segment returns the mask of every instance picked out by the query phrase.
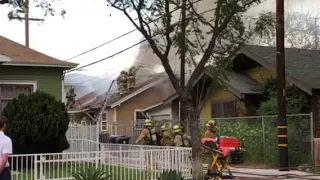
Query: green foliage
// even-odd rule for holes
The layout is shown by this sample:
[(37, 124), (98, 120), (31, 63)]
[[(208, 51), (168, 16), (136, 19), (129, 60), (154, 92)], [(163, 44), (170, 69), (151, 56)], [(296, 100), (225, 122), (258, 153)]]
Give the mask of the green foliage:
[[(276, 83), (275, 79), (269, 78), (262, 83), (262, 89), (264, 101), (257, 110), (257, 118), (222, 119), (216, 119), (218, 128), (217, 132), (219, 136), (231, 136), (239, 138), (242, 145), (246, 150), (244, 154), (244, 163), (278, 165), (278, 145), (277, 116), (268, 116), (277, 114)], [(306, 149), (306, 142), (310, 142), (310, 116), (287, 116), (288, 133), (289, 155), (289, 160), (290, 166), (297, 166), (301, 164), (308, 163), (311, 161), (310, 153)], [(288, 84), (286, 86), (286, 95), (287, 114), (299, 114), (309, 112), (308, 94), (307, 94), (295, 86)], [(201, 130), (204, 134), (206, 127), (201, 125)]]
[(175, 171), (171, 170), (168, 171), (167, 169), (166, 171), (162, 172), (160, 176), (156, 179), (159, 180), (184, 180), (182, 173), (180, 172)]
[[(293, 114), (306, 113), (310, 112), (309, 97), (310, 99), (309, 95), (297, 87), (291, 84), (287, 83), (286, 86), (286, 108), (287, 114)], [(261, 103), (260, 107), (257, 110), (257, 115), (272, 115), (277, 114), (277, 102), (276, 81), (274, 78), (270, 78), (265, 80), (262, 84), (262, 88), (263, 96), (266, 100), (265, 102)]]
[(6, 129), (6, 132), (13, 142), (13, 150), (15, 154), (45, 153), (61, 152), (69, 147), (66, 137), (66, 133), (69, 123), (69, 117), (65, 105), (59, 101), (55, 100), (54, 96), (43, 92), (38, 91), (28, 96), (22, 94), (8, 103), (8, 104), (4, 109), (3, 114), (7, 117), (8, 121)]
[(72, 177), (76, 180), (104, 180), (111, 179), (111, 175), (108, 175), (104, 170), (93, 168), (95, 167), (88, 167), (90, 168), (82, 169), (78, 172), (72, 174)]
[[(9, 20), (12, 20), (14, 18), (19, 18), (23, 17), (21, 15), (25, 13), (27, 8), (31, 9), (32, 8), (39, 8), (44, 12), (44, 16), (45, 16), (49, 15), (54, 16), (57, 14), (61, 15), (63, 18), (66, 13), (66, 10), (62, 9), (59, 13), (56, 6), (55, 9), (53, 4), (56, 2), (61, 2), (61, 0), (49, 0), (51, 1), (44, 0), (2, 0), (1, 2), (0, 0), (0, 5), (5, 4), (6, 4), (12, 7), (12, 9), (13, 10), (9, 11), (8, 16)], [(35, 4), (35, 6), (30, 6), (31, 2), (33, 4)], [(29, 5), (27, 2), (29, 1)]]

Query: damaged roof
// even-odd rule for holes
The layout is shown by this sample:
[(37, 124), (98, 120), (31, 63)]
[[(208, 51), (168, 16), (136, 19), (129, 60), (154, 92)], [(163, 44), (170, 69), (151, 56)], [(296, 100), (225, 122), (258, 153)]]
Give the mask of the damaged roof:
[[(320, 89), (320, 73), (319, 69), (320, 69), (320, 50), (312, 50), (292, 48), (286, 48), (285, 53), (286, 79), (310, 94), (312, 89)], [(242, 53), (247, 56), (261, 65), (274, 72), (276, 72), (276, 47), (258, 46), (246, 46), (241, 49)]]

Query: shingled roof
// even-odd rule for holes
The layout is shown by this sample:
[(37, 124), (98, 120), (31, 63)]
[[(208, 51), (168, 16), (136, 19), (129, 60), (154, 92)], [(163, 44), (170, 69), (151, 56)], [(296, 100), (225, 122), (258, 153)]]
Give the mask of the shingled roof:
[(69, 69), (73, 68), (77, 66), (77, 64), (64, 61), (54, 58), (39, 52), (20, 44), (2, 36), (0, 36), (0, 55), (7, 58), (7, 61), (3, 62), (2, 65), (6, 65), (27, 66), (32, 66), (53, 67), (59, 67), (67, 69)]
[[(315, 50), (311, 50), (291, 48), (286, 48), (285, 51), (286, 78), (286, 79), (294, 84), (306, 92), (311, 94), (311, 89), (320, 89), (320, 51)], [(263, 66), (276, 73), (276, 47), (256, 46), (246, 46), (241, 49), (242, 53)]]
[(251, 78), (243, 74), (238, 73), (230, 71), (228, 72), (227, 73), (227, 80), (224, 80), (224, 81), (230, 91), (230, 87), (231, 88), (235, 90), (241, 94), (260, 94), (261, 92), (260, 86), (259, 86), (258, 82)]

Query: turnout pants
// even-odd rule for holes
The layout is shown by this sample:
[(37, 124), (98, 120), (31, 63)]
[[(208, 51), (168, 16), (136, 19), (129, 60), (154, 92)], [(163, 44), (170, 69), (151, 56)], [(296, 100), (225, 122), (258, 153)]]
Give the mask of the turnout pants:
[(9, 167), (5, 167), (2, 172), (1, 174), (0, 172), (0, 180), (11, 180), (11, 176), (10, 169)]

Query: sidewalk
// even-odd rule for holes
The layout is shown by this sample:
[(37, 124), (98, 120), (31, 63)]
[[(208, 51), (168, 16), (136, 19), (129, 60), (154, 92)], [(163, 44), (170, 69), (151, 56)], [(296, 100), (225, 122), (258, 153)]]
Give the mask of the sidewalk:
[(299, 171), (292, 170), (290, 171), (280, 171), (276, 169), (258, 169), (238, 168), (231, 168), (232, 171), (234, 175), (241, 178), (242, 177), (265, 179), (292, 179), (290, 180), (297, 179), (305, 179), (316, 180), (320, 180), (320, 175), (314, 175), (310, 173)]

